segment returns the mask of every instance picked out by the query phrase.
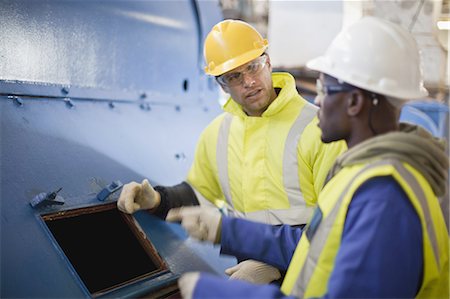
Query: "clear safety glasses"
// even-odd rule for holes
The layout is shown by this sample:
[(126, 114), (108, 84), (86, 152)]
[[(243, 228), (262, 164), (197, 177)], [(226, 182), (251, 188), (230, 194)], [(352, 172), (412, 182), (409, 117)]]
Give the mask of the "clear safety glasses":
[(223, 85), (231, 86), (235, 86), (239, 85), (243, 83), (244, 74), (252, 76), (257, 74), (262, 71), (265, 66), (267, 61), (267, 55), (263, 55), (250, 62), (244, 67), (242, 71), (227, 73), (218, 77), (217, 78), (218, 82)]

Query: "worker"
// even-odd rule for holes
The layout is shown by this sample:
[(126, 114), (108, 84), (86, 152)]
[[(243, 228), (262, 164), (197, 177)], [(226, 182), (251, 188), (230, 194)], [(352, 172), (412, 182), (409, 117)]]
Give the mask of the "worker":
[(180, 292), (186, 298), (403, 298), (449, 298), (449, 236), (437, 198), (446, 193), (448, 179), (449, 163), (444, 144), (419, 127), (398, 123), (400, 108), (405, 101), (424, 98), (427, 94), (422, 81), (418, 48), (413, 37), (400, 26), (381, 19), (367, 16), (362, 18), (337, 35), (324, 55), (308, 62), (307, 66), (320, 72), (316, 101), (321, 106), (318, 115), (323, 142), (346, 140), (349, 150), (338, 158), (318, 199), (318, 205), (304, 231), (288, 226), (272, 227), (259, 223), (223, 216), (205, 208), (185, 207), (170, 211), (166, 220), (180, 220), (191, 236), (221, 244), (221, 252), (244, 258), (257, 259), (288, 271), (280, 288), (273, 284), (257, 285), (242, 281), (226, 281), (216, 276), (195, 272), (185, 273), (179, 281)]
[[(271, 59), (266, 52), (269, 43), (250, 24), (237, 20), (225, 20), (215, 25), (207, 36), (204, 43), (205, 71), (208, 75), (214, 76), (219, 85), (230, 97), (223, 107), (224, 112), (212, 121), (203, 132), (198, 143), (193, 163), (185, 182), (171, 187), (160, 186), (152, 187), (146, 179), (140, 183), (132, 182), (124, 186), (117, 204), (121, 212), (132, 213), (145, 208), (163, 219), (170, 208), (209, 202), (232, 215), (275, 225), (285, 224), (294, 225), (304, 225), (310, 217), (327, 174), (338, 155), (346, 149), (344, 142), (324, 145), (320, 139), (320, 131), (317, 125), (317, 107), (303, 99), (297, 92), (294, 78), (288, 73), (272, 73)], [(265, 283), (281, 278), (281, 273), (273, 267), (252, 261), (246, 261), (225, 271), (232, 277)]]

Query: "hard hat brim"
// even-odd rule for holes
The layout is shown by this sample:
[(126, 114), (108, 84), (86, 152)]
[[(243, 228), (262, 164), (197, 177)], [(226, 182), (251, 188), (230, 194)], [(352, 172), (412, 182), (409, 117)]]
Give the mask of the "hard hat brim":
[(264, 46), (264, 47), (247, 52), (235, 58), (229, 60), (222, 64), (218, 65), (211, 69), (207, 65), (204, 70), (205, 70), (206, 74), (214, 76), (219, 76), (230, 71), (251, 61), (259, 57), (264, 53), (268, 46)]
[[(428, 96), (428, 91), (422, 86), (417, 90), (413, 91), (409, 90), (400, 90), (397, 88), (394, 93), (392, 86), (387, 86), (388, 83), (381, 81), (383, 80), (374, 81), (366, 80), (366, 82), (360, 78), (352, 78), (349, 72), (344, 72), (334, 67), (333, 63), (325, 56), (321, 56), (311, 60), (307, 62), (306, 66), (310, 69), (329, 75), (359, 88), (379, 94), (396, 98), (406, 100), (414, 100), (421, 99)], [(366, 74), (369, 76), (371, 74)]]

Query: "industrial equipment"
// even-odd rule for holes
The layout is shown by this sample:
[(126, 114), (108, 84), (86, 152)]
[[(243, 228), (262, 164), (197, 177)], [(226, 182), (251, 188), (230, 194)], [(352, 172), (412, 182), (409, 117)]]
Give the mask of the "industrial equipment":
[(147, 178), (154, 184), (171, 185), (180, 183), (185, 177), (192, 161), (197, 139), (202, 130), (220, 111), (218, 89), (214, 81), (203, 73), (202, 45), (206, 32), (223, 17), (218, 2), (189, 0), (163, 1), (67, 1), (59, 0), (23, 1), (8, 0), (0, 2), (0, 72), (1, 156), (0, 164), (1, 198), (1, 298), (166, 297), (177, 294), (176, 281), (181, 273), (198, 270), (224, 275), (222, 270), (234, 263), (234, 259), (220, 258), (217, 248), (203, 245), (189, 239), (179, 225), (167, 223), (143, 211), (131, 216), (123, 214), (116, 209), (116, 202), (122, 184)]

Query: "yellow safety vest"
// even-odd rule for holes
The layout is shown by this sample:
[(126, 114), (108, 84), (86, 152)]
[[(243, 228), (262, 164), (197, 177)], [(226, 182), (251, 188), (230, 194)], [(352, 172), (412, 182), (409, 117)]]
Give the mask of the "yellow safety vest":
[(339, 248), (348, 208), (355, 192), (365, 181), (378, 176), (392, 176), (399, 184), (408, 196), (420, 219), (422, 225), (423, 247), (423, 278), (421, 287), (416, 298), (449, 298), (449, 267), (448, 263), (449, 247), (448, 233), (438, 201), (426, 179), (415, 169), (407, 164), (392, 160), (374, 162), (369, 165), (356, 165), (344, 168), (325, 186), (319, 198), (318, 207), (322, 213), (322, 218), (316, 229), (312, 242), (303, 234), (295, 251), (281, 288), (283, 293), (296, 296), (300, 298), (320, 297), (327, 293), (328, 281), (333, 270), (336, 256)]
[(203, 132), (197, 146), (195, 158), (189, 173), (187, 180), (197, 193), (218, 206), (225, 205), (235, 216), (272, 224), (279, 224), (283, 223), (292, 225), (303, 224), (307, 222), (317, 201), (318, 194), (322, 187), (328, 171), (339, 154), (346, 150), (346, 145), (342, 142), (327, 144), (321, 142), (321, 133), (317, 125), (317, 107), (309, 103), (300, 96), (296, 90), (294, 78), (289, 73), (272, 73), (273, 86), (282, 90), (261, 117), (250, 117), (245, 114), (240, 106), (230, 98), (224, 107), (225, 112), (216, 118)]

